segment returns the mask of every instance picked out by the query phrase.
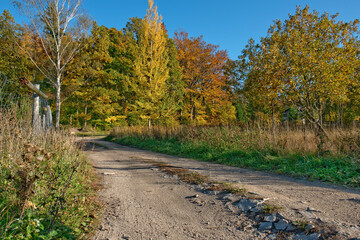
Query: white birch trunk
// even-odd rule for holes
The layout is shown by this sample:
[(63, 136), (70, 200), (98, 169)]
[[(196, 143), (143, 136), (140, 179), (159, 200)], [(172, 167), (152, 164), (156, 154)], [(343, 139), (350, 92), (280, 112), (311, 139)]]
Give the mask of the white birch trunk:
[(61, 87), (60, 76), (58, 76), (58, 84), (56, 90), (56, 102), (55, 119), (55, 128), (58, 129), (60, 124), (60, 118), (61, 102)]
[[(35, 92), (33, 94), (33, 113), (32, 120), (33, 130), (36, 135), (40, 134), (41, 128), (40, 108), (40, 99), (39, 95)], [(38, 90), (40, 89), (40, 85), (38, 84), (34, 84), (34, 87)]]

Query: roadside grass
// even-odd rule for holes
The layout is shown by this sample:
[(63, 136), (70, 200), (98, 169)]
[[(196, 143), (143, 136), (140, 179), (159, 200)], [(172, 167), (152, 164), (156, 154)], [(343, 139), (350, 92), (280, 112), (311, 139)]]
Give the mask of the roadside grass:
[(96, 198), (94, 185), (97, 181), (97, 177), (89, 163), (75, 143), (73, 138), (65, 132), (55, 132), (51, 131), (45, 134), (35, 135), (31, 128), (31, 114), (29, 108), (23, 107), (19, 109), (15, 104), (12, 108), (7, 110), (3, 109), (0, 113), (0, 216), (0, 239), (85, 239), (95, 230), (100, 206)]
[(327, 145), (330, 150), (327, 155), (321, 155), (316, 152), (316, 139), (314, 134), (310, 132), (305, 136), (300, 137), (298, 132), (279, 133), (278, 140), (274, 140), (268, 133), (245, 130), (235, 127), (230, 128), (222, 127), (189, 127), (167, 128), (153, 128), (150, 132), (147, 128), (133, 127), (114, 129), (106, 139), (122, 144), (167, 154), (240, 167), (263, 171), (268, 171), (311, 180), (317, 180), (360, 188), (360, 163), (358, 150), (360, 141), (356, 131), (342, 132), (338, 131), (330, 132), (331, 140)]

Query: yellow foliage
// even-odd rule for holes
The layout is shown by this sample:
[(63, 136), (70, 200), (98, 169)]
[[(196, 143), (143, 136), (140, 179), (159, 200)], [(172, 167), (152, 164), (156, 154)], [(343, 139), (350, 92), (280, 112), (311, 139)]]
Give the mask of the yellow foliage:
[(111, 116), (105, 119), (105, 122), (111, 123), (110, 124), (122, 119), (125, 119), (126, 117), (127, 116), (120, 115), (118, 116)]

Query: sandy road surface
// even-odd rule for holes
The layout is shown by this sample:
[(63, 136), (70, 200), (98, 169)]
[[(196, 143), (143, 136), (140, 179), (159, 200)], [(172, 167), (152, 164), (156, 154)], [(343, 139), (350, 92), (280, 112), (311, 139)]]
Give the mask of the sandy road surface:
[[(199, 193), (194, 188), (160, 172), (149, 163), (143, 160), (152, 160), (167, 163), (173, 166), (183, 167), (209, 176), (215, 180), (233, 182), (237, 185), (266, 198), (272, 203), (283, 207), (281, 214), (290, 220), (303, 219), (319, 219), (327, 224), (335, 226), (340, 233), (341, 239), (347, 235), (346, 239), (360, 237), (360, 192), (340, 187), (335, 187), (322, 183), (299, 180), (260, 172), (180, 158), (122, 146), (97, 139), (85, 140), (98, 143), (106, 148), (96, 146), (87, 150), (87, 154), (98, 171), (103, 177), (103, 183), (105, 187), (100, 194), (101, 199), (106, 205), (102, 225), (95, 239), (266, 239), (267, 234), (252, 228), (244, 232), (240, 226), (247, 220), (246, 216), (236, 214), (225, 207), (223, 203), (215, 196)], [(188, 197), (195, 194), (199, 195), (195, 203)]]

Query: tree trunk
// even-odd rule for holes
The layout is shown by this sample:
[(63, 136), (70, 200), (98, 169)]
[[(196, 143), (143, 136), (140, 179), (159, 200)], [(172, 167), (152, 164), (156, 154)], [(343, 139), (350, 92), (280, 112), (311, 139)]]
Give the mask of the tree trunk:
[(191, 120), (194, 121), (195, 119), (195, 104), (194, 102), (191, 108), (191, 114), (190, 112), (191, 116)]
[(84, 124), (83, 129), (85, 131), (87, 131), (87, 100), (85, 103), (84, 115), (85, 114), (84, 120)]
[(53, 122), (51, 108), (49, 104), (47, 104), (46, 107), (46, 113), (45, 111), (46, 119), (46, 130), (51, 129), (53, 126)]
[(276, 129), (274, 128), (276, 128), (275, 123), (275, 115), (274, 104), (272, 101), (272, 138), (274, 146), (275, 144)]
[(151, 127), (151, 119), (149, 117), (148, 122), (148, 128), (150, 131)]
[(324, 146), (326, 142), (327, 139), (329, 139), (327, 131), (324, 129), (322, 124), (319, 121), (315, 123), (316, 130), (316, 134), (319, 140), (318, 147), (317, 145), (319, 153), (321, 154), (325, 153), (325, 149)]
[[(34, 133), (38, 135), (39, 133), (40, 135), (41, 127), (40, 108), (40, 99), (39, 95), (35, 92), (33, 94), (33, 109), (32, 124)], [(40, 85), (38, 84), (34, 84), (34, 87), (38, 90), (40, 89)]]
[[(329, 138), (329, 136), (323, 125), (319, 115), (316, 119), (316, 116), (312, 115), (310, 111), (308, 109), (305, 114), (306, 114), (307, 119), (311, 122), (314, 128), (315, 132), (316, 135), (319, 141), (317, 146), (318, 150), (319, 153), (321, 154), (325, 153), (324, 145)], [(320, 112), (318, 110), (318, 116)]]
[(340, 127), (343, 128), (344, 127), (343, 120), (343, 114), (344, 116), (343, 111), (344, 113), (343, 109), (343, 105), (341, 104), (340, 104)]
[(56, 106), (55, 123), (55, 128), (58, 129), (59, 129), (60, 122), (60, 118), (61, 102), (61, 98), (60, 94), (61, 94), (60, 82), (59, 81), (56, 89)]
[(306, 120), (304, 119), (302, 119), (302, 126), (303, 134), (304, 144), (306, 141)]

